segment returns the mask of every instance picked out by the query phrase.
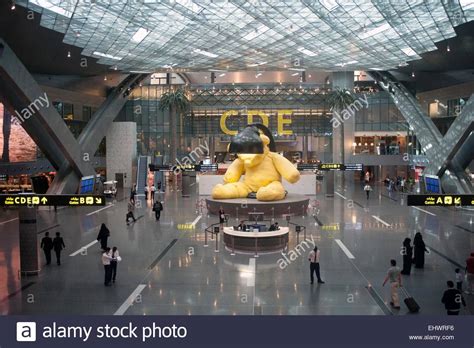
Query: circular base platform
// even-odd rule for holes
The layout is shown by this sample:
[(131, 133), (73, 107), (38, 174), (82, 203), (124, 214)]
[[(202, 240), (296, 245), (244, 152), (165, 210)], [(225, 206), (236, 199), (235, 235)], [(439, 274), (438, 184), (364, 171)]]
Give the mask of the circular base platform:
[(264, 202), (253, 199), (219, 199), (207, 198), (206, 201), (207, 208), (209, 213), (217, 216), (220, 208), (223, 207), (225, 213), (231, 216), (231, 217), (244, 216), (250, 212), (263, 212), (267, 216), (271, 217), (276, 216), (280, 216), (284, 214), (290, 214), (301, 215), (305, 213), (308, 207), (309, 201), (309, 197), (299, 194), (293, 194), (289, 193), (284, 200), (268, 202)]

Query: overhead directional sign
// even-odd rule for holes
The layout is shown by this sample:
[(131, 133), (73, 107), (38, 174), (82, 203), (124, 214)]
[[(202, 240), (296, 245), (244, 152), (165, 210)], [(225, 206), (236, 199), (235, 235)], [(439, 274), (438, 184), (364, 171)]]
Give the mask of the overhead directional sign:
[(433, 194), (429, 195), (407, 195), (407, 205), (410, 206), (474, 206), (474, 195), (468, 195), (458, 194), (454, 195), (446, 194)]
[(297, 169), (300, 171), (313, 171), (318, 169), (319, 167), (320, 166), (316, 163), (298, 163), (297, 165)]
[(14, 194), (12, 195), (0, 195), (0, 206), (105, 206), (105, 196), (99, 195), (52, 195), (30, 194)]
[(345, 170), (345, 168), (344, 164), (338, 163), (321, 163), (318, 165), (318, 169), (322, 171), (332, 171)]
[(364, 165), (360, 164), (354, 164), (328, 163), (321, 163), (318, 165), (318, 169), (322, 171), (362, 171)]

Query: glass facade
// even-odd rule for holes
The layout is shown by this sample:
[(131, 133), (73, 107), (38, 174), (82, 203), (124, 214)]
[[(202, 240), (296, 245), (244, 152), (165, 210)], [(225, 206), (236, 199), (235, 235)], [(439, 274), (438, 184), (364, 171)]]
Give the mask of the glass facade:
[(363, 108), (356, 112), (355, 118), (356, 126), (356, 131), (405, 131), (408, 129), (408, 125), (401, 113), (393, 102), (387, 92), (380, 92), (373, 94), (367, 94), (367, 99), (369, 104), (367, 108)]

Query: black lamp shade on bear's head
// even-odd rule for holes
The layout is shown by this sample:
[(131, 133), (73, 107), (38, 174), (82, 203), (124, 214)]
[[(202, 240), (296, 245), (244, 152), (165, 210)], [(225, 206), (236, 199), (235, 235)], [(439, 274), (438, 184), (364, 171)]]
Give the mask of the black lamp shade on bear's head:
[(258, 128), (253, 126), (248, 126), (235, 136), (234, 136), (230, 144), (229, 148), (229, 152), (239, 154), (264, 154), (264, 145), (259, 132)]

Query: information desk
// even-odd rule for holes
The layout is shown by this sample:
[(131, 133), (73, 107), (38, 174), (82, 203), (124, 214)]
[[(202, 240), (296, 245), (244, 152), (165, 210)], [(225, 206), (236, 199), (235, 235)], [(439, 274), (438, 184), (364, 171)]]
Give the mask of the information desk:
[(232, 251), (232, 250), (250, 253), (259, 253), (278, 252), (287, 247), (289, 235), (289, 227), (280, 227), (280, 229), (276, 231), (257, 232), (243, 231), (237, 231), (232, 228), (234, 227), (224, 227), (223, 231), (224, 235), (224, 243), (227, 249)]

